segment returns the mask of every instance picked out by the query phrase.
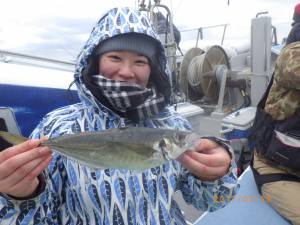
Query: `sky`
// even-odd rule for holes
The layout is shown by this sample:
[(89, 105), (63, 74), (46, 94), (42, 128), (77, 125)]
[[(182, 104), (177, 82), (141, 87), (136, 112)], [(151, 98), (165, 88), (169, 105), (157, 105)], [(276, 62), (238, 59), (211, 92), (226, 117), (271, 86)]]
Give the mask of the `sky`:
[[(0, 10), (0, 49), (5, 50), (14, 51), (20, 53), (68, 61), (73, 61), (86, 41), (93, 26), (103, 13), (109, 9), (116, 6), (128, 6), (137, 8), (140, 0), (28, 0), (24, 1), (16, 0), (10, 0), (8, 1), (0, 0), (2, 4)], [(284, 37), (286, 37), (291, 27), (292, 18), (294, 7), (300, 0), (161, 0), (161, 3), (167, 5), (171, 10), (173, 14), (174, 23), (181, 32), (182, 40), (179, 46), (185, 51), (196, 45), (196, 31), (186, 31), (188, 30), (220, 24), (229, 24), (226, 31), (224, 45), (231, 46), (240, 46), (250, 44), (250, 39), (251, 19), (255, 17), (258, 12), (263, 12), (268, 11), (268, 15), (272, 17), (272, 23), (276, 28), (278, 33), (279, 41)], [(219, 44), (222, 36), (222, 28), (207, 29), (204, 30), (204, 39), (209, 42), (199, 42), (199, 46), (209, 43), (212, 44)], [(144, 1), (148, 3), (149, 0)]]

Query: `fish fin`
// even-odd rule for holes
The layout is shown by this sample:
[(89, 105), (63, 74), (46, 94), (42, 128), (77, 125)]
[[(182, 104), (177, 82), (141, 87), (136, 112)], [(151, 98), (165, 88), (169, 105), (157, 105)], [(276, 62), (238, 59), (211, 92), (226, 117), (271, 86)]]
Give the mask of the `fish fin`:
[(28, 139), (22, 136), (9, 133), (10, 132), (0, 131), (0, 138), (1, 138), (8, 142), (9, 143), (14, 145), (19, 144), (27, 140), (28, 140)]

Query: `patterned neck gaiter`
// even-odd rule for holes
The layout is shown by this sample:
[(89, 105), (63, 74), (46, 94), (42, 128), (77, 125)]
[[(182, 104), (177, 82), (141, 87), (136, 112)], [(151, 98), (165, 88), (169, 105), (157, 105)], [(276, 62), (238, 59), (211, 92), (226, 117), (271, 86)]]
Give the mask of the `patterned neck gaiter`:
[(165, 107), (165, 100), (163, 95), (157, 92), (154, 87), (146, 88), (142, 87), (139, 85), (131, 83), (124, 81), (119, 81), (108, 79), (101, 75), (93, 75), (92, 82), (97, 89), (109, 102), (114, 108), (116, 110), (120, 112), (129, 118), (135, 121), (142, 120), (149, 118), (158, 113)]

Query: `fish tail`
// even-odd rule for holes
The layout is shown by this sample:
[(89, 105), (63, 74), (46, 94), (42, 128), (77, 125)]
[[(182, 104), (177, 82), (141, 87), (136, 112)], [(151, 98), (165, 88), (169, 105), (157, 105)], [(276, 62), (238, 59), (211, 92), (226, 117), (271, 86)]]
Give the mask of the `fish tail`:
[(28, 139), (22, 136), (9, 133), (10, 132), (0, 131), (0, 138), (1, 138), (8, 142), (9, 143), (14, 145), (19, 144), (27, 140), (28, 140)]

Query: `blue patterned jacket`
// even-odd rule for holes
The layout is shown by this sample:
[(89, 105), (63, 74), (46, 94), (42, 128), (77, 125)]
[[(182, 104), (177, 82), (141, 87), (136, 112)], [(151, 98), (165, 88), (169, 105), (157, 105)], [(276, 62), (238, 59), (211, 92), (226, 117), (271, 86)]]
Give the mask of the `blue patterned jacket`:
[[(139, 173), (128, 170), (109, 169), (96, 171), (60, 155), (53, 153), (52, 160), (44, 174), (46, 183), (45, 190), (36, 197), (24, 200), (17, 200), (0, 193), (0, 224), (20, 224), (24, 225), (31, 224), (83, 224), (90, 225), (115, 224), (142, 225), (149, 224), (153, 225), (186, 224), (182, 213), (177, 204), (173, 199), (174, 192), (180, 190), (186, 202), (194, 205), (197, 209), (212, 211), (222, 207), (232, 198), (236, 191), (237, 185), (236, 169), (234, 159), (227, 175), (213, 182), (205, 182), (198, 179), (181, 166), (179, 162), (174, 160), (155, 168), (149, 169)], [(143, 33), (159, 40), (158, 36), (153, 30), (145, 14), (126, 8), (117, 8), (111, 10), (101, 18), (92, 31), (91, 35), (79, 56), (75, 74), (76, 83), (81, 102), (77, 104), (58, 109), (47, 114), (32, 134), (32, 138), (39, 138), (43, 136), (54, 137), (62, 135), (86, 131), (93, 131), (107, 129), (126, 125), (152, 127), (177, 128), (183, 130), (189, 130), (190, 126), (186, 119), (167, 108), (156, 117), (134, 124), (121, 118), (96, 100), (82, 82), (82, 71), (87, 65), (88, 59), (95, 47), (100, 42), (119, 33), (134, 32)], [(165, 63), (166, 59), (161, 45), (160, 63)], [(167, 71), (162, 76), (168, 76)]]

